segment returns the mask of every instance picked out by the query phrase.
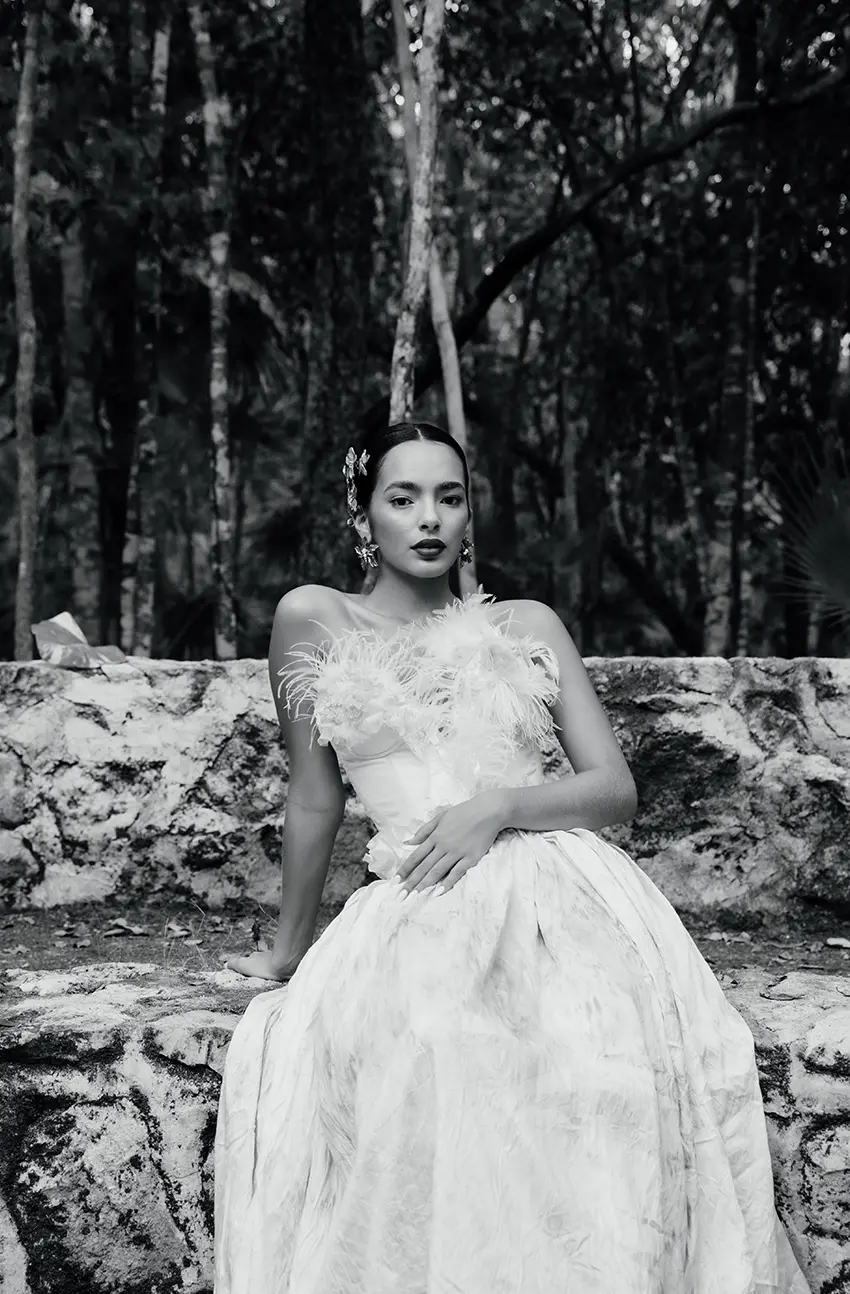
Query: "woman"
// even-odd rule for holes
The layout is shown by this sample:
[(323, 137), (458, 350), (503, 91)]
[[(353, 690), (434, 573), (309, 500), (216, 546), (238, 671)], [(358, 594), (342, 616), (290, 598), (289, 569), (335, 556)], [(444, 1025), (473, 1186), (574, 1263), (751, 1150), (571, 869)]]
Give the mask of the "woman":
[[(594, 833), (635, 814), (635, 784), (575, 647), (559, 618), (540, 602), (451, 597), (449, 571), (468, 554), (469, 476), (460, 445), (439, 428), (418, 422), (375, 433), (345, 459), (349, 511), (362, 564), (377, 565), (377, 583), (366, 598), (313, 584), (286, 593), (276, 611), (268, 665), (290, 759), (280, 924), (272, 948), (229, 962), (238, 972), (291, 983), (255, 996), (234, 1032), (226, 1057), (215, 1145), (215, 1294), (809, 1294), (774, 1207), (773, 1183), (752, 1038), (665, 898), (629, 857)], [(315, 921), (345, 798), (338, 758), (378, 832), (366, 853), (377, 880), (357, 891), (314, 944)], [(556, 736), (575, 774), (544, 784), (540, 749)]]

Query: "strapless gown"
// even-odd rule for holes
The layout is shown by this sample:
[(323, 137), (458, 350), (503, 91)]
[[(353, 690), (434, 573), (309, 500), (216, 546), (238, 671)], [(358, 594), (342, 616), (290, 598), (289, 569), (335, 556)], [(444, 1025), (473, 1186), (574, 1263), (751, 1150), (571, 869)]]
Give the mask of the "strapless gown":
[(426, 890), (403, 902), (388, 880), (411, 847), (401, 842), (440, 809), (487, 787), (530, 785), (543, 781), (541, 750), (554, 734), (547, 704), (557, 693), (557, 660), (545, 644), (493, 621), (481, 591), (392, 634), (350, 628), (289, 666), (281, 683), (294, 705), (311, 704), (316, 739), (332, 744), (377, 832), (366, 854), (377, 880), (357, 890), (311, 948), (288, 983), (256, 994), (235, 1028), (226, 1056), (215, 1137), (215, 1294), (810, 1294), (778, 1215), (752, 1036), (661, 891), (625, 853), (590, 831), (503, 831), (483, 859), (442, 896)]

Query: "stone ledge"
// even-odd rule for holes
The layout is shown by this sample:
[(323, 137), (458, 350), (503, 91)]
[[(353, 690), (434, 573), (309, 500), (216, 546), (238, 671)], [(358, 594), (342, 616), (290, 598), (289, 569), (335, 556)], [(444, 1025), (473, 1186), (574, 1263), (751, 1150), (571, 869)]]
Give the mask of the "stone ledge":
[[(17, 909), (161, 890), (199, 898), (211, 907), (237, 897), (275, 906), (279, 896), (280, 834), (287, 789), (287, 767), (264, 661), (170, 662), (135, 659), (90, 674), (34, 663), (0, 663), (0, 906)], [(850, 804), (850, 660), (835, 659), (591, 658), (585, 663), (635, 775), (641, 804), (634, 821), (603, 833), (636, 860), (679, 911), (747, 929), (776, 916), (801, 915), (814, 907), (850, 918), (850, 842), (846, 828)], [(363, 879), (363, 852), (372, 830), (351, 798), (327, 879), (325, 900), (341, 906)], [(556, 777), (568, 767), (559, 748), (547, 752), (547, 774)]]
[[(229, 972), (169, 972), (153, 964), (98, 963), (69, 972), (8, 971), (0, 981), (0, 1168), (0, 1270), (8, 1294), (206, 1294), (212, 1292), (212, 1171), (213, 1137), (223, 1059), (234, 1025), (254, 994), (280, 987)], [(717, 977), (754, 1032), (777, 1186), (777, 1204), (815, 1294), (829, 1294), (850, 1287), (850, 981), (845, 977), (800, 972), (783, 975), (745, 967)]]

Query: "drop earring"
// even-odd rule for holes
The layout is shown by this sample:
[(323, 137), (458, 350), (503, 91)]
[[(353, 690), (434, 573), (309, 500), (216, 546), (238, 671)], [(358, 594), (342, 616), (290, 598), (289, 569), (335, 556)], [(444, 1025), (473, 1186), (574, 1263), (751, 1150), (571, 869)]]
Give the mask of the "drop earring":
[(368, 567), (376, 568), (378, 565), (377, 555), (378, 551), (378, 545), (370, 541), (365, 541), (360, 545), (355, 545), (355, 551), (361, 566), (364, 570)]
[(474, 548), (473, 542), (469, 539), (467, 535), (464, 535), (459, 552), (459, 560), (461, 565), (467, 564), (471, 562)]

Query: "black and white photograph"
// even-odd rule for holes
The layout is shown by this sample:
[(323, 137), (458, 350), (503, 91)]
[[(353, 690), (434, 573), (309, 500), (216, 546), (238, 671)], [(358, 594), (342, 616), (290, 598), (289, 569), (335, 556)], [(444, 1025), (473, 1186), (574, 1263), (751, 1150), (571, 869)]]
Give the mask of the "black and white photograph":
[(0, 1289), (3, 1294), (850, 1294), (850, 0), (0, 0)]

